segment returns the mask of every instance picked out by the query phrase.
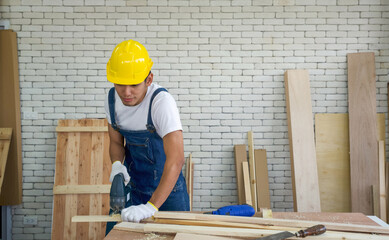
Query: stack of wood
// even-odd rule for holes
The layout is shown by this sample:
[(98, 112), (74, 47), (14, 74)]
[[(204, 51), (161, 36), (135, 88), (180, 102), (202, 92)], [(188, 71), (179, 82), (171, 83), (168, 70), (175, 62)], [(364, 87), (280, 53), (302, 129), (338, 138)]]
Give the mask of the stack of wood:
[[(327, 230), (323, 235), (304, 238), (306, 239), (318, 239), (322, 240), (327, 239), (388, 239), (389, 235), (389, 229), (384, 227), (364, 225), (327, 222), (321, 222), (298, 220), (274, 219), (267, 219), (255, 217), (243, 217), (214, 215), (189, 213), (171, 212), (157, 212), (153, 219), (149, 219), (146, 223), (137, 223), (123, 222), (115, 226), (114, 229), (122, 231), (149, 233), (166, 233), (175, 234), (175, 239), (216, 239), (247, 238), (258, 238), (278, 233), (284, 231), (289, 231), (293, 233), (306, 228), (319, 224), (324, 224)], [(188, 238), (182, 238), (183, 234)]]
[(263, 209), (271, 209), (270, 199), (270, 195), (268, 177), (268, 171), (266, 153), (266, 149), (255, 149), (253, 141), (253, 132), (249, 131), (247, 135), (248, 137), (248, 161), (247, 158), (246, 145), (234, 145), (235, 156), (236, 182), (237, 182), (238, 198), (239, 204), (247, 204), (253, 206), (256, 211)]

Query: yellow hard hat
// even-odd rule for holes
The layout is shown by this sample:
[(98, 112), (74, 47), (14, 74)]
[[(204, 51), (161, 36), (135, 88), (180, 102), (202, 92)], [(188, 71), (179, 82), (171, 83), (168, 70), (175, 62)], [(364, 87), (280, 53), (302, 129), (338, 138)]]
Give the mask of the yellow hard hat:
[(108, 81), (116, 84), (125, 85), (135, 85), (140, 83), (145, 80), (150, 72), (153, 63), (146, 49), (143, 45), (136, 41), (132, 40), (127, 40), (118, 44), (113, 51), (110, 59), (107, 64), (107, 77)]

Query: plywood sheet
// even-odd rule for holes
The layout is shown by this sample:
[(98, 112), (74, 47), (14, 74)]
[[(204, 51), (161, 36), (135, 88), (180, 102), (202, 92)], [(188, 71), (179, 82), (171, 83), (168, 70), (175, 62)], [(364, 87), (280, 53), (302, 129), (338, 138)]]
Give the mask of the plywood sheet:
[(236, 179), (238, 195), (238, 203), (240, 204), (244, 204), (246, 203), (244, 185), (242, 162), (247, 162), (247, 158), (246, 145), (235, 145), (234, 148), (235, 161)]
[(288, 129), (290, 152), (292, 175), (292, 183), (294, 202), (294, 209), (298, 212), (320, 212), (320, 199), (317, 168), (315, 145), (314, 140), (313, 121), (310, 88), (308, 71), (304, 70), (287, 70), (285, 73), (285, 82), (286, 102), (288, 121)]
[(271, 208), (270, 195), (269, 187), (268, 174), (268, 169), (266, 151), (265, 149), (256, 149), (254, 152), (255, 163), (256, 171), (256, 177), (257, 199), (257, 209), (266, 208)]
[[(351, 212), (350, 172), (349, 137), (349, 123), (348, 114), (343, 113), (326, 114), (315, 114), (315, 128), (317, 161), (319, 181), (321, 208), (323, 212)], [(379, 140), (385, 140), (385, 114), (377, 114), (377, 130)]]
[(373, 185), (378, 186), (379, 182), (378, 175), (378, 155), (376, 111), (376, 82), (374, 53), (352, 53), (347, 55), (348, 61), (348, 85), (349, 107), (349, 124), (350, 146), (350, 161), (351, 195), (351, 207), (353, 212), (361, 212), (369, 215), (373, 214), (373, 207), (371, 187)]
[(7, 163), (7, 171), (5, 171), (0, 197), (0, 205), (17, 205), (22, 203), (22, 161), (21, 138), (20, 100), (19, 81), (18, 64), (17, 41), (16, 33), (11, 30), (0, 30), (0, 114), (0, 128), (13, 128), (12, 139), (10, 144)]
[[(110, 184), (109, 180), (109, 176), (111, 169), (111, 163), (109, 155), (109, 139), (108, 132), (96, 131), (98, 132), (87, 132), (83, 131), (77, 132), (58, 132), (57, 139), (57, 144), (56, 163), (54, 188), (60, 186), (89, 185), (93, 186)], [(54, 194), (54, 200), (52, 234), (52, 239), (103, 239), (105, 232), (105, 227), (106, 223), (95, 222), (91, 223), (72, 223), (71, 218), (76, 215), (106, 215), (109, 211), (109, 193), (97, 193), (95, 194)], [(58, 127), (86, 127), (107, 126), (106, 119), (82, 119), (80, 120), (58, 120)]]

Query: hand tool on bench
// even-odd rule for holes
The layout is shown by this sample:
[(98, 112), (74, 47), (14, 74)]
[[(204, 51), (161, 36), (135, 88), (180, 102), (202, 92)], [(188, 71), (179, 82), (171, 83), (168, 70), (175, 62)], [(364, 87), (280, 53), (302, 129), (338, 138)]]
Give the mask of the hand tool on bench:
[(256, 240), (279, 240), (286, 239), (290, 237), (301, 237), (303, 238), (307, 236), (318, 235), (319, 235), (325, 232), (326, 230), (325, 226), (323, 225), (317, 225), (313, 226), (304, 230), (301, 230), (295, 233), (293, 233), (286, 231), (268, 236), (255, 239)]
[(203, 213), (206, 214), (221, 215), (240, 216), (245, 216), (250, 217), (254, 215), (255, 214), (255, 210), (252, 206), (245, 204), (243, 205), (233, 205), (222, 207), (215, 211), (207, 212)]
[(110, 215), (119, 214), (120, 214), (122, 209), (124, 209), (126, 202), (125, 185), (124, 180), (124, 176), (122, 173), (118, 173), (113, 179), (110, 191), (110, 208), (112, 211)]

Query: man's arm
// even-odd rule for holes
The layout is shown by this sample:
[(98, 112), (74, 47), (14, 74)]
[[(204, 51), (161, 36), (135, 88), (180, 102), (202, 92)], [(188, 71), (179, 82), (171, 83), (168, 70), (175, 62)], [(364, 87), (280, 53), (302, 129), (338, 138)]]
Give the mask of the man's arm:
[(108, 131), (110, 139), (109, 154), (110, 154), (111, 162), (113, 163), (116, 161), (120, 161), (122, 164), (125, 154), (124, 141), (124, 137), (117, 131), (112, 128), (111, 124), (108, 124)]
[(177, 130), (168, 134), (163, 137), (163, 142), (166, 159), (161, 179), (159, 184), (149, 201), (155, 205), (159, 209), (166, 200), (170, 194), (175, 185), (183, 166), (185, 162), (184, 154), (183, 135), (181, 130)]

